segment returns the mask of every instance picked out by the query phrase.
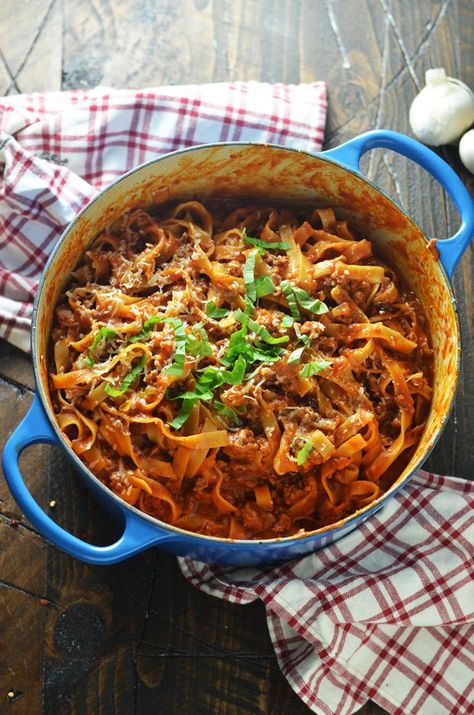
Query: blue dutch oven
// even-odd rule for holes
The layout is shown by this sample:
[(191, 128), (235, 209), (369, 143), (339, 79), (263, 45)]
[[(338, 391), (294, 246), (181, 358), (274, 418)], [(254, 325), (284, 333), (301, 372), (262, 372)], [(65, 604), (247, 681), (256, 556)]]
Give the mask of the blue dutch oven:
[[(29, 412), (8, 440), (3, 452), (3, 469), (10, 489), (20, 508), (41, 535), (69, 554), (89, 563), (105, 565), (116, 563), (152, 546), (158, 546), (176, 554), (207, 562), (234, 565), (268, 564), (297, 557), (319, 549), (348, 533), (385, 504), (406, 482), (427, 457), (440, 435), (450, 413), (459, 371), (460, 341), (456, 305), (449, 281), (454, 269), (474, 232), (474, 207), (467, 190), (451, 168), (432, 151), (413, 140), (394, 132), (381, 130), (366, 133), (334, 149), (315, 155), (274, 145), (231, 143), (200, 146), (166, 155), (130, 171), (91, 201), (66, 230), (48, 262), (36, 297), (32, 329), (32, 351), (37, 391)], [(49, 395), (47, 366), (48, 342), (54, 305), (70, 273), (88, 245), (103, 227), (133, 205), (143, 206), (198, 197), (205, 201), (213, 196), (295, 203), (302, 202), (337, 207), (341, 215), (360, 225), (379, 250), (400, 273), (414, 291), (424, 308), (428, 320), (434, 351), (435, 372), (433, 405), (424, 434), (409, 463), (389, 490), (374, 503), (330, 526), (301, 536), (259, 541), (225, 539), (203, 536), (184, 531), (159, 521), (126, 504), (99, 481), (81, 462), (63, 437), (56, 422)], [(61, 446), (97, 499), (123, 523), (123, 534), (115, 543), (104, 547), (92, 545), (66, 531), (41, 509), (31, 496), (19, 470), (18, 459), (24, 449), (37, 442)], [(439, 256), (428, 248), (428, 238), (412, 219), (361, 174), (359, 163), (363, 153), (375, 148), (390, 149), (412, 159), (431, 173), (451, 196), (461, 216), (461, 226), (455, 235), (438, 243)]]

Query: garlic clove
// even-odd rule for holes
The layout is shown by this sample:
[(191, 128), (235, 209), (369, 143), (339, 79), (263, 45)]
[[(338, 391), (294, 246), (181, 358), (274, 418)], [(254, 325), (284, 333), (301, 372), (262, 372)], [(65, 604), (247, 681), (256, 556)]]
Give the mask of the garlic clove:
[(474, 175), (474, 129), (472, 129), (463, 135), (460, 141), (459, 148), (459, 152), (461, 160), (464, 166)]
[(426, 85), (415, 98), (411, 105), (409, 113), (409, 121), (414, 134), (421, 142), (434, 146), (438, 146), (455, 141), (474, 123), (474, 94), (467, 85), (456, 79), (447, 76), (443, 68), (428, 69), (425, 76)]

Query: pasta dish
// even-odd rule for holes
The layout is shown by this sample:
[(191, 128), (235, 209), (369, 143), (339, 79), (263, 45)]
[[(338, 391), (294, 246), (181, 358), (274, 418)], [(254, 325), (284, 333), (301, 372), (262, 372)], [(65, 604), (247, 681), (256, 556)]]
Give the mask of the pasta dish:
[(86, 250), (56, 308), (51, 339), (50, 388), (58, 425), (77, 456), (104, 484), (129, 504), (169, 524), (198, 534), (235, 539), (266, 539), (301, 534), (328, 525), (376, 500), (403, 470), (422, 435), (432, 396), (432, 355), (421, 305), (392, 269), (374, 255), (371, 243), (359, 229), (337, 218), (332, 208), (304, 209), (214, 201), (206, 205), (193, 200), (166, 208), (129, 210), (104, 229)]

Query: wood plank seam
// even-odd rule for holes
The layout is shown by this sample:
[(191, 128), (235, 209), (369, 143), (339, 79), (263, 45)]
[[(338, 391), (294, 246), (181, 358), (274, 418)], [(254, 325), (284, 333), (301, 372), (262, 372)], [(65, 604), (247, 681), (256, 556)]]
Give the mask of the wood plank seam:
[(48, 601), (48, 606), (50, 605), (58, 608), (58, 604), (54, 602), (49, 599), (44, 595), (25, 589), (13, 583), (0, 579), (0, 588), (4, 588), (11, 589), (18, 592), (36, 599), (37, 600), (43, 600)]
[[(13, 87), (18, 91), (22, 92), (16, 81), (21, 72), (24, 68), (34, 49), (39, 39), (55, 5), (58, 0), (51, 0), (45, 14), (38, 27), (38, 29), (30, 46), (24, 58), (13, 77), (13, 82), (7, 90), (6, 95), (10, 92)], [(3, 61), (10, 76), (13, 74), (10, 70), (7, 63)]]

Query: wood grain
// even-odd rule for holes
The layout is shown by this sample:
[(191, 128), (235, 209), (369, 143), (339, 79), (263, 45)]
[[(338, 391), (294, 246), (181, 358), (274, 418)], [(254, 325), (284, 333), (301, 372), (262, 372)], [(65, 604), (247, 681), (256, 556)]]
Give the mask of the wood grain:
[(1, 41), (0, 64), (8, 76), (2, 88), (3, 94), (26, 93), (34, 91), (57, 90), (61, 88), (62, 32), (62, 12), (60, 0), (29, 0), (28, 3), (9, 2), (3, 3), (0, 8), (0, 26), (2, 30)]
[[(97, 86), (134, 87), (248, 79), (297, 83), (324, 79), (330, 93), (325, 147), (330, 147), (373, 127), (387, 127), (410, 134), (406, 111), (430, 66), (444, 66), (449, 73), (474, 84), (474, 55), (472, 45), (473, 5), (467, 0), (421, 0), (415, 4), (385, 0), (114, 0), (31, 0), (27, 3), (5, 0), (0, 7), (0, 94)], [(267, 631), (263, 604), (235, 606), (211, 598), (193, 589), (182, 577), (174, 557), (154, 549), (116, 566), (102, 569), (84, 565), (46, 544), (23, 518), (2, 480), (0, 484), (0, 712), (10, 715), (120, 715), (160, 713), (187, 715), (298, 715), (309, 712), (280, 673)], [(111, 543), (121, 530), (95, 503), (60, 452), (39, 446), (26, 451), (21, 464), (29, 487), (41, 506), (66, 529), (95, 543)], [(472, 298), (473, 250), (469, 249), (457, 270), (454, 281), (463, 335), (464, 358), (458, 395), (450, 424), (428, 463), (432, 469), (472, 478), (474, 442), (469, 439), (474, 412), (474, 331)], [(444, 237), (453, 234), (459, 221), (449, 199), (421, 168), (390, 152), (377, 149), (363, 160), (367, 174), (405, 208), (431, 236)], [(34, 384), (29, 357), (4, 343), (0, 345), (0, 431), (3, 442), (30, 406)], [(473, 191), (473, 179), (461, 166), (454, 147), (439, 150)], [(371, 702), (359, 712), (369, 715), (385, 712)]]

